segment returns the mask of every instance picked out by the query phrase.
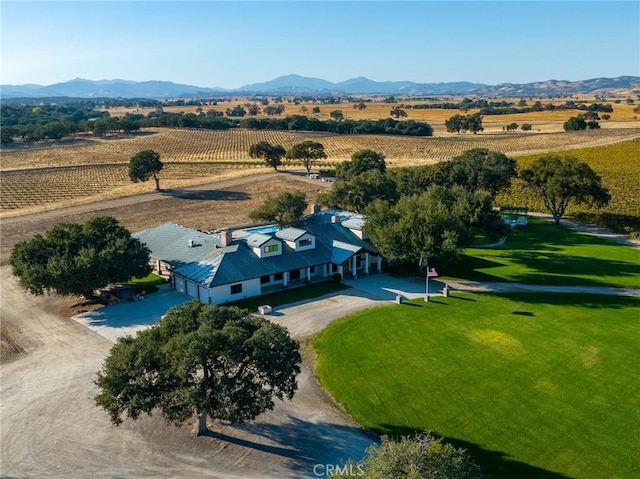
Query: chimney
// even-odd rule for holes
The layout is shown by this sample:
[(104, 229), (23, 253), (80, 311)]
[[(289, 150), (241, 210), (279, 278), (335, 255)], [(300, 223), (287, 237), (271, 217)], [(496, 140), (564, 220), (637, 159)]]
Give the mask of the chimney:
[(230, 245), (232, 241), (232, 232), (229, 230), (221, 230), (220, 233), (221, 243), (223, 247)]
[(320, 213), (321, 209), (321, 205), (315, 204), (311, 204), (309, 208), (309, 212), (312, 216), (313, 215)]
[(338, 223), (340, 222), (340, 218), (336, 215), (332, 215), (334, 216), (331, 216), (331, 223)]

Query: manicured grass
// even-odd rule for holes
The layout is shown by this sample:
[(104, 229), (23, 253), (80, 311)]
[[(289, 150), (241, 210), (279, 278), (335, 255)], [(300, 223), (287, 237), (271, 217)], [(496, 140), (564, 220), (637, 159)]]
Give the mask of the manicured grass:
[(640, 478), (640, 387), (637, 364), (640, 353), (640, 298), (604, 296), (523, 294), (515, 295), (476, 295), (459, 293), (449, 298), (438, 298), (426, 303), (422, 300), (363, 311), (332, 324), (313, 340), (317, 355), (317, 376), (328, 390), (359, 423), (381, 434), (402, 434), (417, 430), (429, 430), (466, 449), (495, 477), (534, 478)]
[(439, 269), (440, 273), (450, 278), (489, 282), (515, 282), (533, 284), (603, 286), (640, 288), (640, 250), (627, 246), (573, 231), (546, 221), (530, 219), (527, 226), (515, 228), (505, 243), (499, 247), (467, 249), (459, 264)]
[(269, 305), (273, 307), (309, 299), (313, 299), (323, 295), (349, 288), (343, 284), (332, 281), (324, 281), (326, 282), (315, 283), (301, 287), (290, 288), (282, 291), (268, 294), (253, 298), (249, 298), (229, 303), (230, 306), (236, 306), (255, 313), (260, 305)]
[(164, 284), (168, 281), (160, 276), (153, 273), (150, 274), (142, 278), (133, 278), (126, 284), (131, 286), (135, 293), (139, 293), (143, 291), (148, 294), (158, 291), (158, 285)]

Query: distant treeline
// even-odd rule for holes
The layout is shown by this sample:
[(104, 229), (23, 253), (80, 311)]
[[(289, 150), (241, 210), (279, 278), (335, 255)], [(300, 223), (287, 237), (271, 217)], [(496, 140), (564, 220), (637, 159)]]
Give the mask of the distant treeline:
[(433, 135), (433, 129), (429, 124), (412, 120), (400, 121), (391, 118), (375, 120), (353, 120), (347, 119), (338, 121), (332, 120), (322, 120), (301, 115), (295, 115), (285, 118), (267, 118), (263, 119), (249, 118), (240, 120), (240, 127), (249, 129), (268, 130), (318, 131), (342, 134), (387, 134), (413, 136), (429, 136)]
[(595, 103), (588, 105), (586, 103), (573, 101), (566, 101), (564, 104), (558, 105), (548, 103), (544, 104), (538, 100), (529, 107), (526, 100), (522, 99), (517, 103), (505, 101), (491, 101), (483, 99), (472, 100), (467, 98), (459, 102), (450, 102), (409, 105), (401, 105), (407, 109), (456, 109), (466, 111), (472, 109), (480, 109), (479, 113), (482, 115), (499, 115), (545, 111), (579, 110), (586, 111), (609, 113), (613, 111), (612, 105)]
[(224, 118), (221, 112), (213, 110), (197, 113), (165, 113), (160, 106), (147, 115), (137, 114), (127, 114), (121, 117), (111, 117), (108, 112), (95, 110), (93, 104), (80, 102), (68, 105), (5, 105), (1, 106), (2, 144), (10, 144), (17, 138), (30, 142), (48, 139), (58, 140), (79, 132), (90, 132), (96, 136), (122, 132), (126, 133), (133, 132), (145, 127), (162, 127), (219, 130), (238, 128), (329, 132), (343, 134), (386, 134), (420, 136), (431, 136), (434, 131), (428, 123), (413, 121), (398, 121), (390, 118), (383, 120), (321, 120), (300, 115), (296, 115), (284, 118), (274, 118), (262, 119), (250, 118), (238, 119)]

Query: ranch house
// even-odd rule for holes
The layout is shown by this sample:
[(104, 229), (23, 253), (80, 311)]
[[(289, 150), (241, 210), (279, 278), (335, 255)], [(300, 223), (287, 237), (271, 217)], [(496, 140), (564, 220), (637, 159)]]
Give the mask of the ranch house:
[(295, 227), (279, 229), (272, 225), (259, 227), (224, 230), (213, 234), (204, 233), (174, 224), (165, 224), (137, 232), (133, 234), (151, 250), (151, 258), (157, 271), (169, 275), (172, 287), (189, 296), (210, 304), (220, 304), (312, 282), (326, 280), (337, 275), (341, 278), (354, 278), (381, 271), (381, 258), (377, 250), (362, 231), (364, 217), (348, 212), (332, 210), (320, 211), (315, 206), (314, 211)]

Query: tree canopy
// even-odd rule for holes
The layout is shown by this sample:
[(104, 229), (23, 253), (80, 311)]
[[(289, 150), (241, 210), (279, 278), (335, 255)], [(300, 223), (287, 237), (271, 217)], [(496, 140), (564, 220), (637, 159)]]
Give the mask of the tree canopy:
[(257, 221), (275, 222), (278, 226), (283, 227), (292, 225), (298, 222), (302, 217), (308, 205), (306, 201), (306, 196), (304, 192), (300, 191), (294, 191), (292, 192), (284, 192), (274, 197), (269, 196), (262, 205), (248, 214), (250, 218)]
[(59, 223), (43, 235), (38, 234), (31, 239), (17, 243), (11, 252), (10, 261), (14, 274), (23, 288), (36, 295), (52, 292), (63, 295), (81, 294), (87, 297), (92, 296), (94, 291), (109, 284), (128, 281), (133, 277), (144, 277), (152, 271), (149, 265), (149, 251), (139, 240), (132, 238), (129, 231), (120, 225), (116, 219), (111, 217), (95, 217), (82, 224), (72, 223)]
[(286, 156), (289, 159), (301, 161), (306, 170), (308, 175), (310, 174), (311, 166), (319, 159), (327, 158), (327, 155), (322, 144), (318, 142), (308, 140), (293, 145), (289, 151), (287, 151)]
[(342, 162), (336, 165), (336, 177), (342, 179), (347, 179), (373, 169), (377, 169), (382, 173), (386, 172), (385, 156), (383, 154), (367, 149), (356, 151), (351, 157), (351, 161)]
[(522, 171), (520, 176), (534, 193), (543, 200), (545, 207), (552, 213), (555, 223), (559, 224), (566, 211), (570, 203), (590, 203), (601, 206), (609, 203), (610, 197), (607, 189), (602, 185), (601, 178), (593, 171), (589, 165), (571, 156), (548, 155), (537, 159), (530, 167)]
[(469, 192), (459, 186), (448, 188), (441, 186), (432, 186), (419, 196), (402, 196), (395, 205), (381, 200), (374, 200), (365, 211), (366, 221), (363, 228), (382, 255), (390, 259), (407, 261), (424, 266), (433, 258), (438, 258), (444, 262), (457, 258), (463, 248), (469, 244), (471, 237), (470, 226), (472, 222), (473, 209)]
[(164, 165), (160, 160), (160, 155), (156, 152), (152, 150), (145, 150), (139, 152), (130, 159), (128, 173), (132, 182), (144, 182), (152, 178), (154, 179), (156, 192), (160, 190), (158, 173), (162, 170)]
[(266, 164), (272, 167), (277, 171), (279, 166), (282, 164), (282, 159), (285, 155), (286, 151), (282, 145), (272, 145), (265, 141), (261, 141), (261, 142), (251, 145), (249, 149), (249, 156), (252, 158), (259, 158), (264, 160)]
[(442, 176), (446, 177), (445, 184), (452, 185), (456, 184), (464, 187), (469, 190), (483, 189), (495, 194), (502, 189), (507, 188), (517, 173), (516, 168), (516, 162), (502, 153), (493, 151), (483, 148), (476, 148), (465, 151), (448, 162), (441, 162), (436, 166), (442, 169)]
[(168, 422), (180, 424), (194, 416), (198, 418), (197, 429), (198, 435), (206, 432), (206, 419), (239, 422), (254, 419), (260, 414), (274, 407), (274, 399), (292, 399), (297, 388), (296, 377), (300, 370), (299, 347), (284, 328), (261, 318), (255, 317), (236, 307), (208, 305), (198, 301), (190, 301), (181, 306), (174, 306), (155, 326), (137, 333), (136, 337), (124, 336), (113, 347), (95, 381), (100, 390), (95, 399), (97, 405), (109, 413), (112, 423), (119, 426), (125, 416), (134, 420), (157, 409)]
[(396, 189), (396, 185), (392, 179), (378, 169), (371, 169), (359, 174), (350, 176), (346, 179), (341, 179), (335, 182), (330, 191), (321, 193), (318, 197), (318, 202), (330, 208), (338, 208), (359, 213), (363, 213), (368, 205), (372, 202), (377, 199), (394, 202), (398, 200)]
[(482, 116), (479, 112), (471, 115), (464, 115), (456, 114), (445, 121), (445, 125), (448, 132), (455, 132), (459, 134), (462, 131), (470, 131), (474, 134), (484, 130), (482, 123)]
[(395, 441), (383, 435), (380, 445), (374, 445), (367, 449), (367, 455), (363, 460), (356, 464), (350, 462), (344, 467), (337, 469), (335, 477), (357, 476), (366, 479), (421, 479), (425, 478), (440, 479), (480, 479), (485, 477), (464, 449), (457, 448), (434, 437), (429, 433), (423, 433), (413, 437), (403, 437)]

